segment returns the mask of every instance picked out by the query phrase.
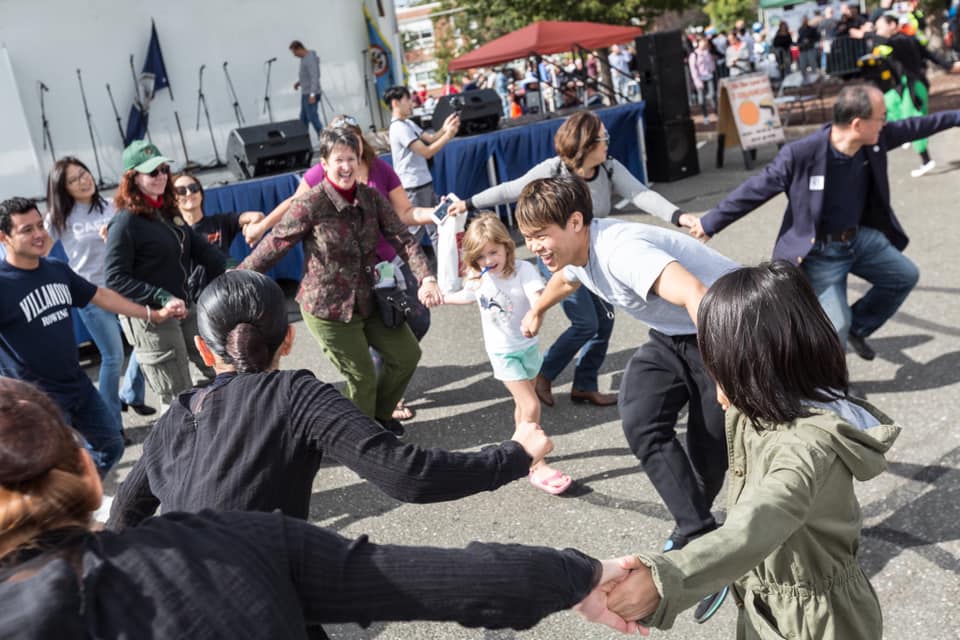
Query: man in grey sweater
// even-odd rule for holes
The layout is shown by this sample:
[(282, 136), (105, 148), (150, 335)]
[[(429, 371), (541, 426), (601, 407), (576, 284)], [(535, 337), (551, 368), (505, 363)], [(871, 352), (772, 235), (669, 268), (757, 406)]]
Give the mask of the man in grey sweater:
[(288, 46), (294, 56), (300, 59), (298, 81), (294, 83), (294, 89), (301, 89), (301, 107), (299, 118), (308, 128), (312, 124), (318, 136), (323, 128), (318, 112), (318, 107), (321, 96), (320, 73), (320, 59), (315, 50), (308, 50), (301, 41), (295, 40)]

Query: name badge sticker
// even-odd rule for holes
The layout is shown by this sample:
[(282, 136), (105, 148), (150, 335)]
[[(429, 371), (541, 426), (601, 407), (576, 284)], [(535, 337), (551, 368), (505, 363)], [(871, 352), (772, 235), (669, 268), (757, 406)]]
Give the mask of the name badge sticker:
[(824, 176), (821, 175), (817, 176), (810, 176), (809, 185), (809, 190), (814, 191), (822, 191), (824, 188)]

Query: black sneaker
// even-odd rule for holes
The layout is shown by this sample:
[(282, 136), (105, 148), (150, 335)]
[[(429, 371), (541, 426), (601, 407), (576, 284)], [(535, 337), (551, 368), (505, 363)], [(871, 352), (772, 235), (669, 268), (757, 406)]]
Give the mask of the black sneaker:
[(866, 342), (865, 338), (849, 332), (847, 339), (848, 344), (858, 356), (867, 361), (872, 361), (876, 356), (875, 350)]
[(667, 539), (663, 547), (662, 551), (665, 552), (673, 551), (682, 549), (690, 540), (689, 538), (680, 534), (675, 529)]
[(128, 404), (125, 402), (121, 402), (121, 412), (127, 412), (128, 408), (133, 409), (134, 412), (141, 416), (147, 416), (156, 414), (156, 409), (145, 404)]
[(707, 596), (700, 601), (694, 611), (694, 619), (698, 624), (702, 624), (708, 620), (717, 612), (727, 596), (729, 591), (729, 586), (724, 586), (721, 590), (713, 594)]
[(399, 421), (391, 418), (389, 419), (377, 419), (377, 422), (386, 430), (399, 438), (405, 436), (405, 429)]

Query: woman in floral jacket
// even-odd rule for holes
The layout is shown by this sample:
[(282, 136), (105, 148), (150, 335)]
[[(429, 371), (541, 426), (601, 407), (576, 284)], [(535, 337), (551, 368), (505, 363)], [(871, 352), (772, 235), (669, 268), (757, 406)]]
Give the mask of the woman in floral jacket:
[[(305, 323), (331, 361), (347, 380), (346, 395), (365, 413), (399, 435), (403, 432), (402, 426), (391, 416), (415, 369), (421, 353), (415, 337), (406, 323), (396, 328), (387, 328), (381, 319), (373, 291), (377, 239), (381, 233), (403, 259), (420, 282), (419, 297), (426, 306), (433, 306), (441, 301), (441, 294), (424, 254), (388, 202), (376, 190), (357, 182), (359, 149), (356, 137), (348, 131), (327, 129), (320, 136), (320, 154), (325, 176), (321, 183), (294, 201), (282, 220), (243, 262), (240, 267), (265, 272), (297, 243), (303, 241), (305, 254), (304, 274), (297, 297)], [(378, 378), (368, 349), (371, 345), (383, 356), (383, 367)]]

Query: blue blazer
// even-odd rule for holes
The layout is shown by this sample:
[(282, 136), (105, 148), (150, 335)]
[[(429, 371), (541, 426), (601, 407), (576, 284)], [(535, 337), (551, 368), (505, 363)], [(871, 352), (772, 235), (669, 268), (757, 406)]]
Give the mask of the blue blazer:
[[(829, 139), (831, 125), (826, 125), (822, 130), (784, 146), (772, 162), (733, 191), (717, 206), (702, 217), (701, 223), (704, 230), (710, 237), (780, 193), (786, 193), (788, 202), (773, 252), (773, 259), (784, 259), (799, 265), (815, 244), (820, 222), (831, 213), (823, 210), (823, 181), (826, 174)], [(865, 226), (873, 227), (884, 233), (893, 245), (902, 251), (908, 245), (908, 239), (891, 207), (887, 167), (887, 151), (904, 143), (923, 138), (950, 127), (960, 126), (960, 111), (951, 111), (886, 123), (881, 131), (877, 144), (864, 147), (869, 165), (871, 180), (861, 222)], [(818, 182), (812, 177), (820, 177), (819, 189), (810, 189)]]

